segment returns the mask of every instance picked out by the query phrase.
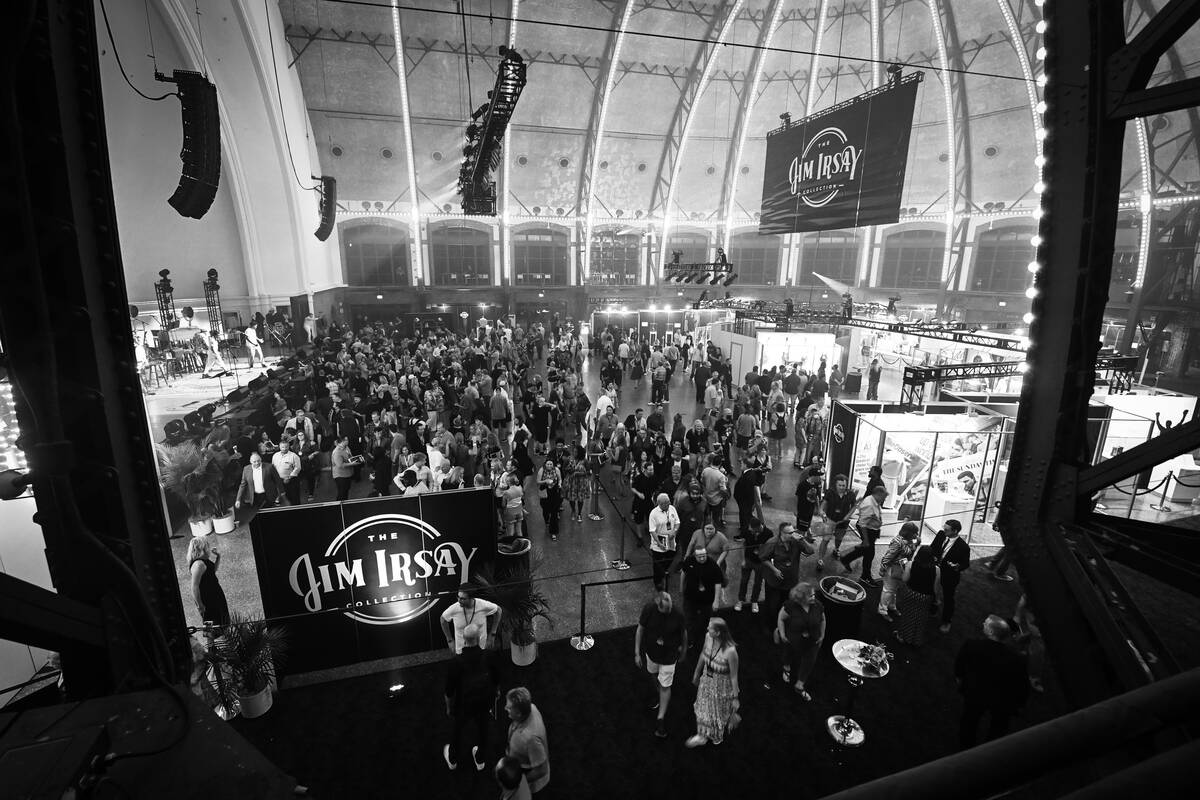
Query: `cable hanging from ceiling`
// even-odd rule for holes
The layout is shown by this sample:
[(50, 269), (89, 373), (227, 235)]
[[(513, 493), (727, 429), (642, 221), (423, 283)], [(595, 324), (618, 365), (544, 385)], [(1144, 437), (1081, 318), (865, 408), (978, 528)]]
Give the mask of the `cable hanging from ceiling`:
[[(271, 63), (280, 115), (280, 120), (290, 167), (297, 184), (302, 190), (309, 191), (321, 189), (321, 184), (306, 186), (301, 179), (295, 165), (287, 129), (286, 116), (283, 104), (281, 88), (278, 75), (271, 20), (271, 12), (269, 0), (264, 0), (264, 11), (266, 18)], [(403, 64), (398, 64), (399, 69), (403, 69)]]
[[(150, 101), (161, 101), (171, 97), (179, 97), (178, 93), (171, 92), (155, 97), (150, 96), (143, 92), (134, 85), (125, 70), (118, 51), (109, 21), (104, 0), (100, 0), (100, 5), (105, 26), (112, 48), (115, 61), (125, 81), (134, 92), (143, 98)], [(149, 16), (147, 11), (147, 24), (149, 29)], [(151, 36), (151, 48), (153, 53), (153, 45)]]
[[(898, 63), (902, 68), (920, 69), (929, 65), (923, 64), (876, 59), (868, 56), (855, 56), (836, 53), (816, 53), (804, 50), (790, 51), (781, 47), (769, 47), (752, 42), (719, 42), (715, 39), (677, 34), (629, 30), (631, 36), (704, 45), (717, 44), (728, 47), (762, 50), (784, 54), (792, 53), (805, 56), (817, 56), (836, 60), (888, 66)], [(512, 16), (501, 16), (450, 9), (398, 5), (398, 9), (414, 13), (441, 15), (464, 15), (471, 18), (513, 20)], [(531, 19), (524, 19), (525, 24), (556, 28), (560, 28), (610, 34), (618, 32), (610, 26)], [(999, 80), (1024, 81), (1024, 76), (951, 68), (946, 72), (984, 78), (993, 78)], [(367, 0), (322, 0), (329, 3), (378, 9), (389, 9), (389, 5)]]

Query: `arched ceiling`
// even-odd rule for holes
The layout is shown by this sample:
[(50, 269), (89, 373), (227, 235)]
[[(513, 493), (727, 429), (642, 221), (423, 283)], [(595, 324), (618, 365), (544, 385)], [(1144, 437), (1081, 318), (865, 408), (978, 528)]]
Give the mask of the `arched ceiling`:
[[(956, 212), (1036, 206), (1035, 116), (1022, 62), (1038, 73), (1035, 0), (538, 0), (407, 0), (399, 4), (420, 215), (460, 211), (455, 189), (466, 120), (492, 85), (500, 46), (509, 40), (512, 8), (516, 7), (515, 45), (528, 63), (528, 81), (506, 136), (508, 212), (514, 216), (552, 216), (582, 222), (590, 207), (596, 221), (660, 219), (669, 208), (673, 223), (723, 227), (748, 223), (759, 209), (766, 134), (786, 110), (796, 119), (857, 95), (878, 81), (887, 62), (898, 61), (927, 72), (918, 94), (902, 208), (942, 215), (953, 184)], [(298, 69), (323, 170), (339, 179), (339, 196), (352, 202), (379, 201), (395, 211), (410, 208), (405, 122), (389, 0), (352, 4), (328, 0), (281, 0), (293, 68)], [(1197, 185), (1195, 127), (1189, 112), (1177, 112), (1147, 126), (1158, 193)], [(1155, 82), (1191, 76), (1200, 56), (1200, 39), (1190, 34), (1161, 66)], [(1124, 169), (1130, 198), (1143, 192), (1137, 135), (1129, 135)], [(1161, 0), (1126, 0), (1131, 33)], [(943, 60), (953, 73), (951, 91), (943, 90)], [(960, 171), (956, 185), (949, 181), (950, 164)]]

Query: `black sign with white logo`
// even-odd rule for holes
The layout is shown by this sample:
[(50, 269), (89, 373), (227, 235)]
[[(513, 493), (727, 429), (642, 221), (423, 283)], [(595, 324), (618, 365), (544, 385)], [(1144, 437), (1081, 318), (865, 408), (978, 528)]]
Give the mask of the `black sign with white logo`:
[(444, 647), (438, 617), (453, 600), (458, 587), (495, 558), (494, 505), (491, 491), (473, 489), (420, 495), (282, 508), (260, 512), (250, 524), (265, 617), (284, 621), (289, 634), (288, 672), (303, 672)]
[(924, 76), (918, 71), (903, 77), (898, 84), (889, 84), (768, 134), (759, 234), (778, 234), (846, 228), (897, 222), (904, 180), (917, 88)]

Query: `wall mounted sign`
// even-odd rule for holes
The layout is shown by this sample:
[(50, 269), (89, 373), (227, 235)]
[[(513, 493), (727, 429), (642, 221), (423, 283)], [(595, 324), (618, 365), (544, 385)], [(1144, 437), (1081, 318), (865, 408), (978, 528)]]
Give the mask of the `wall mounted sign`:
[(839, 229), (898, 222), (917, 88), (924, 78), (921, 72), (913, 72), (899, 80), (768, 133), (759, 233), (764, 235)]
[(284, 621), (289, 633), (288, 672), (304, 672), (444, 647), (438, 616), (454, 599), (458, 587), (495, 558), (494, 506), (491, 490), (472, 489), (426, 494), (411, 498), (392, 497), (271, 509), (258, 513), (250, 525), (265, 617)]

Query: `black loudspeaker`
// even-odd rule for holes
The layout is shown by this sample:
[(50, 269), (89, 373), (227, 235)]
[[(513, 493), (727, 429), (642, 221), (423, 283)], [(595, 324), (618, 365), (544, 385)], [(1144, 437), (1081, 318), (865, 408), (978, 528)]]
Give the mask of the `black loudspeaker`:
[(249, 392), (247, 388), (240, 388), (231, 392), (226, 398), (226, 402), (230, 404), (236, 403), (248, 396)]
[(195, 410), (199, 416), (201, 421), (204, 425), (209, 425), (216, 410), (216, 405), (211, 403), (202, 406)]
[(247, 388), (252, 392), (255, 392), (267, 386), (268, 380), (264, 377), (261, 376), (250, 381)]
[(221, 166), (220, 125), (216, 88), (206, 77), (197, 72), (174, 70), (173, 81), (177, 86), (182, 108), (183, 143), (181, 152), (182, 172), (178, 187), (167, 202), (183, 216), (200, 220), (205, 215), (213, 203), (218, 186)]
[(320, 190), (321, 196), (319, 205), (320, 223), (315, 235), (319, 241), (324, 241), (331, 235), (335, 223), (336, 205), (336, 178), (324, 176), (320, 178), (321, 184)]

